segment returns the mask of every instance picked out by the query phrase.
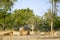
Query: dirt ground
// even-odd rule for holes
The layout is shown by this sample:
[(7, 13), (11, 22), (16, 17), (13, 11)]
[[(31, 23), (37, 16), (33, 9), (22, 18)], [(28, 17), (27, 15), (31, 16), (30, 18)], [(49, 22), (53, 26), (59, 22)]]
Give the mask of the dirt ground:
[[(59, 34), (55, 35), (55, 33), (52, 37), (50, 34), (50, 36), (44, 33), (45, 32), (39, 32), (41, 33), (30, 35), (26, 35), (22, 36), (18, 35), (20, 36), (15, 35), (11, 36), (7, 35), (9, 36), (0, 36), (0, 40), (60, 40), (60, 32), (54, 32)], [(4, 33), (4, 32), (0, 32), (0, 34)], [(6, 31), (8, 32), (10, 31)], [(15, 31), (14, 33), (16, 33)], [(5, 32), (5, 33), (6, 33), (6, 32)]]
[(60, 36), (48, 37), (47, 35), (43, 35), (35, 34), (37, 35), (33, 35), (21, 36), (0, 36), (0, 40), (60, 40)]

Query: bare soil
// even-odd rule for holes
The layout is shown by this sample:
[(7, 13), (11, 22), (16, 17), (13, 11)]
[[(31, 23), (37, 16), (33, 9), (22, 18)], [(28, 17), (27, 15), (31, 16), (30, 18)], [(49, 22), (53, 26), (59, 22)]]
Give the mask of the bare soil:
[[(9, 36), (0, 36), (0, 40), (60, 40), (60, 33), (59, 31), (57, 35), (50, 36), (52, 35), (49, 36), (48, 34), (41, 33), (30, 35), (19, 36), (21, 35), (18, 36), (16, 35), (14, 36), (15, 35), (11, 36), (7, 35)], [(0, 33), (1, 33), (1, 32), (0, 31)]]

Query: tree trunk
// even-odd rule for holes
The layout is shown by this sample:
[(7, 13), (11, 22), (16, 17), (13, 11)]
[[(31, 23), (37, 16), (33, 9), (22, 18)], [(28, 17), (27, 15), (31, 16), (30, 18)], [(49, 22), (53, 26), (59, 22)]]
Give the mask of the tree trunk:
[(34, 26), (35, 25), (31, 24), (32, 28), (32, 31), (34, 31)]
[(3, 22), (3, 30), (5, 30), (5, 24)]
[(51, 21), (51, 33), (53, 33), (53, 21)]
[[(53, 32), (53, 17), (51, 17), (51, 35)], [(52, 0), (52, 14), (54, 13), (54, 0)], [(53, 16), (54, 15), (52, 15), (52, 16)]]
[(57, 13), (56, 10), (57, 12), (56, 5), (57, 3), (53, 1), (53, 12), (56, 16), (57, 14)]
[[(53, 29), (53, 25), (52, 16), (51, 18), (51, 35), (52, 33)], [(54, 9), (53, 11), (54, 7), (53, 9), (54, 6), (53, 5), (53, 0), (52, 1), (52, 15), (53, 13)]]

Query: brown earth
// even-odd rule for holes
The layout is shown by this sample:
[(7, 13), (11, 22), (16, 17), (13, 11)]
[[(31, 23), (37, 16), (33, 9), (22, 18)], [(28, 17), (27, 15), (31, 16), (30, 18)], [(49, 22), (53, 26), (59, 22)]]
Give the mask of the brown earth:
[[(49, 32), (45, 33), (46, 32), (41, 32), (36, 34), (30, 35), (19, 36), (21, 35), (17, 36), (17, 35), (8, 36), (10, 35), (5, 36), (4, 34), (4, 36), (0, 36), (0, 40), (60, 40), (60, 32), (56, 32), (52, 35), (53, 36), (49, 35)], [(7, 31), (3, 32), (0, 32), (1, 34), (4, 33), (10, 33), (10, 31), (5, 32)], [(18, 34), (18, 32), (13, 32), (16, 33)]]
[(60, 40), (60, 36), (58, 36), (48, 37), (47, 35), (43, 35), (37, 34), (36, 35), (32, 35), (22, 36), (0, 36), (0, 40)]

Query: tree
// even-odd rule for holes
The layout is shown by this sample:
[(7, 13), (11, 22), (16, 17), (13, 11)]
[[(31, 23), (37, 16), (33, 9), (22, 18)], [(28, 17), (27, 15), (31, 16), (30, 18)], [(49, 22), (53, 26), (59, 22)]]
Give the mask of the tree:
[(5, 29), (5, 27), (6, 23), (5, 25), (6, 20), (6, 16), (9, 10), (11, 10), (11, 8), (13, 5), (15, 1), (16, 0), (0, 0), (0, 10), (4, 13), (0, 13), (3, 14), (3, 18), (2, 16), (3, 20), (3, 25), (2, 23), (3, 26), (4, 31)]
[(13, 25), (12, 27), (13, 22), (12, 17), (12, 13), (7, 13), (5, 20), (7, 21), (5, 23), (6, 29), (13, 29)]
[(45, 16), (45, 19), (49, 26), (51, 26), (51, 33), (53, 30), (53, 23), (56, 19), (55, 13), (54, 15), (51, 11), (52, 10), (48, 10), (48, 12), (46, 12), (44, 16)]
[[(39, 31), (40, 30), (42, 26), (43, 18), (39, 16), (35, 16), (35, 20), (34, 18), (35, 22), (35, 29), (33, 30)], [(44, 25), (44, 24), (43, 23), (43, 25)]]
[(50, 1), (52, 4), (52, 9), (53, 13), (57, 15), (57, 9), (58, 5), (56, 4), (60, 3), (60, 0), (50, 0)]
[(18, 25), (21, 26), (23, 26), (30, 23), (29, 21), (32, 21), (29, 19), (32, 19), (34, 15), (32, 9), (31, 11), (28, 7), (27, 9), (23, 9), (15, 10), (13, 16), (14, 21), (13, 25), (14, 25), (18, 27)]
[(0, 10), (2, 10), (6, 12), (6, 11), (10, 10), (16, 0), (0, 0)]
[[(60, 0), (50, 0), (52, 4), (52, 13), (55, 15), (57, 15), (57, 9), (56, 6), (57, 8), (57, 4), (58, 2), (59, 4)], [(52, 34), (53, 26), (53, 21), (55, 20), (51, 20), (51, 32)]]
[(28, 24), (32, 25), (31, 26), (32, 31), (34, 31), (35, 21), (35, 16), (31, 16), (28, 20)]
[(56, 20), (54, 22), (54, 29), (55, 31), (60, 30), (60, 17), (58, 16)]

